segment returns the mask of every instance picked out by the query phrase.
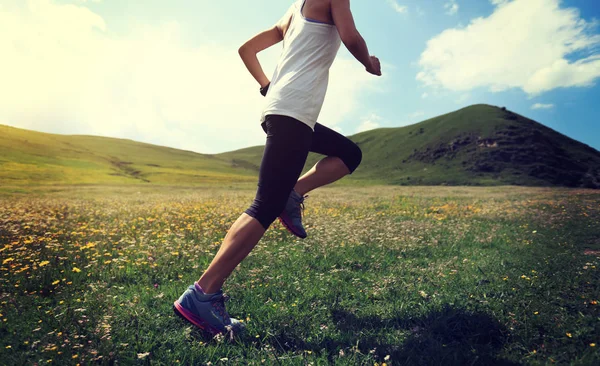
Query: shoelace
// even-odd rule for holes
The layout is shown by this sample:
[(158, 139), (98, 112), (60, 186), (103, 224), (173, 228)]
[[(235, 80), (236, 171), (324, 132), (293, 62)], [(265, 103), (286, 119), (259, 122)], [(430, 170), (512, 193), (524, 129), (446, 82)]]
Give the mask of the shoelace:
[(225, 309), (225, 302), (229, 300), (230, 299), (229, 295), (224, 294), (215, 302), (214, 306), (218, 311), (221, 316), (223, 316), (225, 322), (226, 322), (231, 318)]
[[(305, 208), (304, 204), (304, 200), (308, 198), (309, 196), (310, 195), (306, 195), (302, 197), (299, 202), (302, 212), (304, 212)], [(302, 214), (301, 215), (302, 217)]]
[[(230, 317), (226, 310), (225, 309), (225, 302), (226, 302), (230, 300), (230, 296), (224, 293), (223, 293), (219, 299), (217, 301), (216, 306), (218, 310), (224, 318), (225, 323), (226, 322), (230, 322)], [(225, 327), (226, 331), (229, 335), (229, 340), (232, 341), (234, 340), (234, 329), (232, 325), (226, 325)]]

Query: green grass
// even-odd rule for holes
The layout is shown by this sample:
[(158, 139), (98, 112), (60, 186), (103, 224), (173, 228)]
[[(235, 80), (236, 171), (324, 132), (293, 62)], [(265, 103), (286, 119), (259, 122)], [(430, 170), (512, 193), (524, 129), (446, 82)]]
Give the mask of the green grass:
[(255, 190), (251, 187), (160, 187), (122, 186), (35, 187), (27, 193), (5, 190), (0, 201), (0, 359), (3, 364), (120, 364), (258, 364), (303, 365), (307, 364), (470, 365), (564, 364), (589, 365), (600, 363), (599, 280), (600, 197), (597, 191), (509, 187), (474, 188), (452, 187), (381, 187), (325, 188), (312, 193), (306, 203), (307, 240), (296, 239), (275, 223), (248, 258), (234, 272), (224, 289), (232, 298), (227, 306), (232, 315), (246, 320), (247, 332), (231, 341), (210, 339), (172, 314), (171, 304), (210, 262), (229, 226), (250, 203)]

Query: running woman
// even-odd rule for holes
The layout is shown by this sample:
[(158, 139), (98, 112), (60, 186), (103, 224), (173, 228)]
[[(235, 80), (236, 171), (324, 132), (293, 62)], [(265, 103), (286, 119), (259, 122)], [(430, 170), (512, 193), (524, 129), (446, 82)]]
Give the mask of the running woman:
[[(303, 239), (307, 235), (302, 224), (301, 210), (306, 193), (353, 173), (362, 160), (362, 151), (350, 139), (316, 122), (327, 90), (329, 71), (342, 41), (354, 57), (365, 66), (366, 71), (377, 76), (381, 75), (379, 59), (369, 54), (366, 43), (356, 28), (350, 8), (349, 0), (297, 0), (276, 25), (248, 40), (239, 50), (239, 54), (251, 74), (260, 85), (260, 93), (267, 99), (260, 121), (266, 135), (266, 144), (259, 172), (258, 189), (253, 203), (235, 222), (227, 233), (220, 249), (200, 279), (188, 288), (174, 304), (175, 312), (196, 326), (215, 335), (229, 331), (236, 332), (243, 328), (243, 323), (229, 316), (225, 308), (226, 297), (221, 288), (231, 273), (256, 245), (277, 217), (290, 232)], [(283, 49), (271, 81), (266, 77), (256, 55), (283, 40)], [(327, 156), (299, 179), (309, 151)]]

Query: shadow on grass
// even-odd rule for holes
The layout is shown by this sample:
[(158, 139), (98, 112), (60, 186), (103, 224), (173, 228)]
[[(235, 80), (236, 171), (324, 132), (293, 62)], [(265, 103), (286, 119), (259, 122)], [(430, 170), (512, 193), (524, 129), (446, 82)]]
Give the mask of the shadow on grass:
[[(358, 351), (364, 354), (371, 352), (377, 355), (380, 362), (388, 355), (395, 364), (420, 365), (519, 365), (516, 363), (498, 358), (497, 355), (508, 339), (507, 332), (503, 325), (489, 315), (481, 312), (471, 312), (446, 306), (419, 318), (395, 318), (383, 320), (377, 317), (358, 317), (348, 311), (337, 309), (332, 310), (331, 315), (342, 335), (335, 338), (326, 337), (316, 342), (306, 342), (301, 337), (296, 337), (291, 329), (283, 330), (275, 335), (272, 345), (280, 351), (297, 351), (310, 350), (316, 353), (326, 352), (331, 363), (338, 359), (340, 350), (344, 349), (347, 356), (351, 356), (349, 350), (357, 346)], [(382, 341), (381, 329), (388, 329), (392, 332), (404, 331), (406, 338), (395, 345)]]

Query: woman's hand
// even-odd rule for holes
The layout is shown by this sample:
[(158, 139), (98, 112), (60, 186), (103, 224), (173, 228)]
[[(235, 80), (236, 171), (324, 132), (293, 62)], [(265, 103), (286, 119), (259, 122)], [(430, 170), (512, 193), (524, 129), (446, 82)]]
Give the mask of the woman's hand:
[(382, 75), (381, 70), (380, 62), (378, 58), (374, 56), (370, 56), (370, 66), (366, 68), (366, 71), (374, 75), (380, 76)]

